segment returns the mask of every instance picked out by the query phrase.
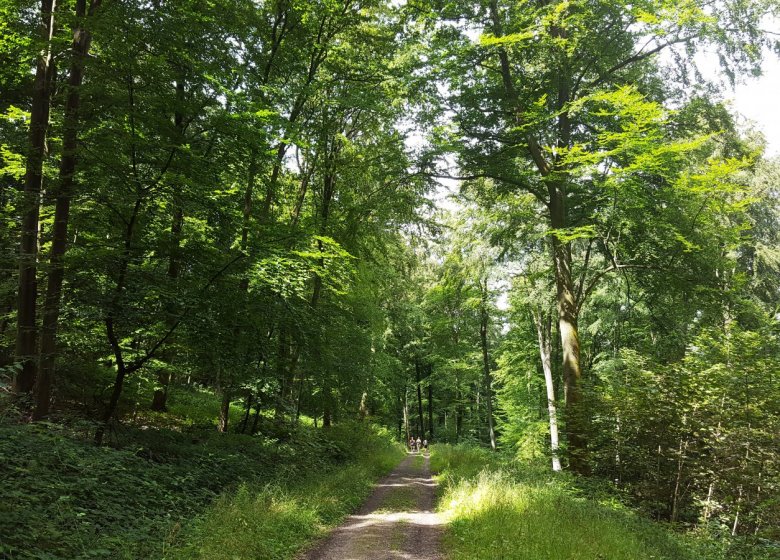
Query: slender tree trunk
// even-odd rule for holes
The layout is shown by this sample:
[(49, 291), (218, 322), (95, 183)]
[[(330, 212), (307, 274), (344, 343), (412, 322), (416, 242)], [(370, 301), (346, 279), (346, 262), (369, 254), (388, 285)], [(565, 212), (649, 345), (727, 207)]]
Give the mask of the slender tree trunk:
[(463, 419), (463, 405), (462, 401), (463, 397), (460, 380), (460, 376), (456, 373), (455, 385), (456, 387), (456, 399), (455, 420), (456, 444), (459, 443), (462, 435)]
[(131, 216), (126, 225), (123, 249), (118, 268), (117, 280), (107, 314), (104, 320), (107, 338), (114, 354), (117, 371), (112, 391), (112, 395), (104, 415), (103, 422), (97, 429), (95, 439), (96, 445), (101, 445), (106, 429), (113, 417), (118, 405), (127, 371), (124, 359), (124, 353), (120, 343), (120, 339), (116, 331), (116, 319), (121, 307), (121, 299), (126, 287), (128, 266), (130, 261), (132, 244), (135, 232), (135, 228), (143, 201), (139, 190), (136, 198)]
[(487, 280), (485, 280), (485, 284), (482, 288), (482, 297), (480, 319), (480, 337), (483, 362), (483, 368), (485, 391), (486, 410), (487, 416), (488, 432), (491, 448), (494, 452), (496, 449), (496, 440), (494, 428), (494, 424), (492, 402), (492, 376), (491, 372), (488, 339), (487, 337), (488, 333), (489, 319), (487, 309)]
[(408, 396), (408, 387), (404, 389), (403, 417), (403, 421), (405, 429), (405, 434), (406, 436), (405, 441), (408, 442), (411, 436), (410, 429), (409, 415)]
[[(428, 383), (427, 391), (428, 403), (428, 439), (432, 441), (434, 434), (433, 411), (433, 388), (429, 378)], [(430, 372), (429, 377), (430, 379)]]
[(424, 419), (422, 399), (421, 384), (421, 366), (418, 359), (415, 359), (416, 388), (417, 393), (418, 407), (418, 429), (419, 437), (423, 437), (424, 433)]
[(222, 396), (220, 409), (218, 430), (222, 433), (227, 433), (229, 426), (229, 413), (231, 401), (231, 397), (230, 390), (226, 388), (222, 390)]
[(323, 428), (328, 428), (332, 426), (332, 402), (333, 398), (332, 391), (330, 384), (326, 379), (325, 385), (323, 389), (323, 417), (322, 424)]
[(241, 425), (240, 431), (242, 434), (246, 432), (246, 430), (251, 412), (253, 401), (253, 395), (250, 391), (247, 395), (247, 399), (246, 403), (245, 414), (243, 419)]
[(551, 362), (551, 317), (544, 314), (541, 310), (533, 313), (534, 322), (536, 327), (541, 360), (545, 379), (547, 398), (547, 407), (549, 418), (552, 464), (553, 470), (557, 472), (561, 470), (560, 460), (558, 454), (559, 446), (558, 435), (557, 416)]
[(36, 310), (37, 302), (37, 276), (40, 199), (43, 186), (43, 164), (46, 152), (46, 140), (49, 121), (51, 93), (55, 70), (52, 55), (52, 39), (55, 27), (54, 16), (56, 5), (55, 0), (41, 0), (41, 35), (45, 45), (37, 60), (33, 89), (28, 148), (22, 206), (17, 319), (17, 330), (15, 352), (16, 360), (22, 363), (22, 369), (14, 376), (13, 389), (15, 393), (29, 393), (33, 390), (37, 374), (36, 352), (37, 342)]
[(303, 396), (306, 379), (306, 375), (301, 371), (298, 387), (297, 395), (296, 399), (295, 416), (295, 420), (296, 424), (299, 422)]
[[(74, 30), (71, 52), (72, 59), (69, 73), (67, 98), (64, 119), (63, 150), (59, 174), (59, 185), (56, 198), (52, 244), (50, 252), (50, 265), (43, 314), (40, 355), (40, 369), (36, 386), (35, 409), (33, 415), (34, 421), (46, 417), (49, 412), (51, 389), (56, 369), (56, 340), (61, 303), (61, 296), (64, 277), (64, 256), (67, 249), (68, 228), (70, 205), (75, 183), (74, 178), (77, 160), (80, 95), (80, 88), (83, 82), (84, 65), (91, 43), (91, 33), (82, 25)], [(86, 0), (76, 0), (76, 18), (82, 20), (87, 14), (91, 17), (101, 4), (101, 0), (92, 0), (88, 10)]]
[(286, 399), (288, 376), (287, 376), (289, 356), (288, 352), (287, 335), (285, 327), (281, 326), (279, 333), (279, 337), (277, 351), (276, 370), (276, 374), (279, 385), (279, 390), (276, 398), (274, 418), (276, 422), (281, 423), (284, 419), (284, 412), (286, 403)]
[(109, 425), (118, 406), (127, 372), (123, 361), (117, 362), (117, 374), (114, 383), (110, 400), (103, 417), (102, 422), (97, 428), (94, 441), (97, 446), (102, 445), (105, 433)]
[[(181, 188), (177, 180), (172, 197), (171, 237), (167, 275), (174, 291), (181, 271), (181, 248), (184, 212)], [(166, 365), (158, 371), (158, 382), (161, 388), (156, 390), (154, 394), (151, 409), (158, 411), (166, 411), (169, 385), (173, 377), (172, 366), (176, 353), (173, 345), (168, 345), (161, 360)], [(176, 139), (177, 144), (184, 144), (184, 120), (183, 107), (185, 100), (185, 88), (184, 79), (180, 78), (175, 82), (177, 105), (174, 112), (174, 125), (178, 135)], [(167, 314), (167, 324), (169, 328), (176, 322), (176, 313), (174, 304), (169, 304)]]

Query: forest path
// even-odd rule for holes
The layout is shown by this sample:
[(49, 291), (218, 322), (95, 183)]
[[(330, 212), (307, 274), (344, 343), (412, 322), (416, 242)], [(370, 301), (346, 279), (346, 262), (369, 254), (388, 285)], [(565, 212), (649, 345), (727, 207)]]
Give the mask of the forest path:
[(378, 483), (374, 491), (358, 511), (352, 515), (320, 544), (303, 556), (303, 560), (444, 560), (440, 551), (441, 519), (433, 510), (436, 485), (430, 474), (429, 455), (410, 453), (393, 472)]

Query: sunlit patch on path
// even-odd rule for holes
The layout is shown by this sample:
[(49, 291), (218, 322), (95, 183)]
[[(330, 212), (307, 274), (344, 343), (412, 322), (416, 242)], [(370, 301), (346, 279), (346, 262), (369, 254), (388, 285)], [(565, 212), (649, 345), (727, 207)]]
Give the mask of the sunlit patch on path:
[(428, 456), (410, 454), (390, 475), (377, 484), (374, 491), (357, 513), (351, 516), (325, 540), (302, 558), (308, 560), (441, 560), (440, 543), (442, 520), (433, 510), (435, 482), (431, 479)]

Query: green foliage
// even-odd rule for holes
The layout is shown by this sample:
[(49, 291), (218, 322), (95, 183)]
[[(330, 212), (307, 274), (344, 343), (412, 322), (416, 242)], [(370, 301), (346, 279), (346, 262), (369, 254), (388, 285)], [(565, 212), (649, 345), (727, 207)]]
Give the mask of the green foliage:
[[(174, 558), (215, 557), (198, 555), (199, 547), (224, 547), (216, 524), (241, 523), (242, 517), (225, 517), (215, 512), (244, 511), (238, 504), (254, 503), (255, 512), (266, 511), (265, 504), (279, 502), (278, 516), (259, 517), (253, 521), (257, 533), (245, 532), (245, 536), (267, 535), (266, 550), (285, 550), (290, 554), (323, 530), (317, 524), (300, 531), (302, 520), (315, 519), (324, 526), (332, 524), (359, 504), (374, 479), (391, 468), (401, 456), (397, 448), (366, 426), (346, 426), (326, 434), (319, 430), (301, 430), (284, 443), (248, 436), (219, 434), (213, 431), (182, 434), (165, 430), (137, 432), (124, 449), (99, 448), (74, 438), (68, 431), (51, 423), (31, 426), (2, 426), (0, 454), (4, 484), (0, 494), (0, 516), (3, 528), (0, 546), (4, 557), (12, 559), (140, 558), (163, 557), (184, 534), (199, 544), (196, 548), (183, 547)], [(308, 510), (291, 509), (280, 504), (307, 504)], [(343, 494), (338, 486), (349, 483), (351, 491)], [(293, 531), (299, 536), (293, 540), (286, 539)], [(238, 491), (229, 490), (243, 484)]]

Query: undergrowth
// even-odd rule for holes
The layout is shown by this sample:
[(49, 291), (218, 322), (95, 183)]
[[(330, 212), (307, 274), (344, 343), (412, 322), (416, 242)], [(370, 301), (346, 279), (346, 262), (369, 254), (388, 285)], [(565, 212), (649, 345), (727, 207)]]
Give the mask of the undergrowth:
[(481, 449), (439, 445), (432, 454), (432, 467), (440, 483), (439, 509), (448, 522), (444, 543), (451, 560), (592, 560), (704, 560), (769, 559), (771, 553), (739, 542), (714, 539), (709, 536), (680, 534), (661, 524), (653, 522), (637, 514), (596, 484), (583, 487), (582, 481), (565, 473), (554, 474), (533, 464), (507, 460)]
[[(293, 551), (357, 506), (367, 494), (372, 482), (398, 462), (402, 454), (386, 435), (364, 424), (346, 424), (326, 430), (303, 427), (290, 431), (282, 441), (258, 435), (220, 434), (212, 430), (185, 431), (136, 425), (123, 428), (121, 448), (95, 447), (83, 434), (89, 430), (58, 424), (16, 424), (5, 422), (0, 425), (0, 558), (11, 560), (45, 560), (103, 558), (115, 560), (145, 559), (226, 558), (244, 557), (242, 550), (260, 551), (252, 558), (289, 558)], [(247, 536), (242, 545), (235, 533)]]

